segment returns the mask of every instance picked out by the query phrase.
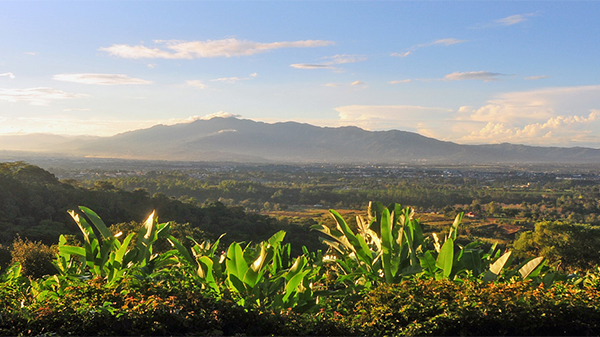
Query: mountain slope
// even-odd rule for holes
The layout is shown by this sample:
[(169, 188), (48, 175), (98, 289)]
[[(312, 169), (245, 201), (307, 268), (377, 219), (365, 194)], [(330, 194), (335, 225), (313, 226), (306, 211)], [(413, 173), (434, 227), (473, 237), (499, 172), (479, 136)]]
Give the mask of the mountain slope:
[(422, 136), (415, 133), (395, 130), (370, 132), (356, 127), (325, 128), (293, 122), (277, 123), (272, 124), (232, 118), (214, 118), (209, 120), (199, 120), (191, 123), (168, 126), (160, 125), (147, 129), (128, 132), (93, 142), (79, 148), (79, 152), (100, 156), (113, 156), (142, 159), (189, 160), (223, 160), (244, 162), (343, 163), (406, 163), (411, 162), (450, 163), (494, 163), (557, 162), (600, 163), (600, 150), (584, 148), (537, 147), (508, 144), (486, 145), (461, 145)]
[[(22, 138), (22, 143), (11, 138), (12, 146), (19, 145), (20, 150), (60, 152), (71, 155), (118, 158), (193, 161), (275, 162), (292, 163), (387, 163), (393, 164), (417, 162), (429, 163), (600, 163), (600, 150), (587, 148), (538, 147), (509, 144), (481, 145), (462, 145), (426, 137), (410, 132), (394, 130), (373, 132), (354, 127), (327, 128), (292, 122), (270, 124), (234, 118), (214, 118), (169, 126), (157, 125), (150, 128), (127, 132), (110, 137), (73, 140), (65, 137), (43, 138)], [(6, 140), (0, 136), (0, 149), (9, 150)]]

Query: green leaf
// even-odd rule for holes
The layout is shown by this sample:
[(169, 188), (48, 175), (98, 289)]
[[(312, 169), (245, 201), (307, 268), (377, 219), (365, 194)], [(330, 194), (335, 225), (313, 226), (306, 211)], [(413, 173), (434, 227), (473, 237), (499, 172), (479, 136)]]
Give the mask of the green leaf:
[(134, 233), (130, 233), (123, 241), (120, 246), (115, 255), (115, 261), (116, 261), (122, 264), (125, 254), (131, 241), (134, 236)]
[(283, 298), (284, 302), (287, 302), (290, 296), (294, 293), (296, 289), (302, 282), (304, 278), (310, 271), (311, 270), (307, 270), (303, 272), (296, 275), (289, 280), (286, 285), (285, 290), (285, 294)]
[(177, 239), (172, 236), (171, 235), (168, 239), (168, 240), (171, 244), (179, 253), (187, 264), (194, 267), (195, 268), (197, 268), (197, 264), (195, 259), (190, 255), (188, 251)]
[(267, 242), (272, 246), (274, 246), (281, 243), (285, 237), (286, 233), (285, 231), (281, 230), (273, 235), (271, 238), (269, 238)]
[(497, 278), (501, 273), (504, 267), (507, 263), (509, 259), (512, 252), (508, 251), (499, 258), (492, 264), (490, 265), (489, 269), (485, 274), (483, 278), (483, 282), (487, 283), (496, 280)]
[(453, 223), (451, 226), (448, 237), (454, 240), (456, 240), (458, 233), (458, 227), (460, 224), (462, 220), (464, 213), (465, 212), (460, 212), (462, 213), (457, 214)]
[(532, 274), (543, 262), (544, 261), (544, 257), (536, 257), (528, 262), (518, 270), (522, 278), (525, 279), (529, 277), (530, 275), (533, 277), (537, 276), (536, 274)]
[(436, 266), (442, 270), (442, 274), (443, 278), (448, 279), (452, 271), (453, 262), (454, 258), (454, 241), (452, 238), (448, 238), (445, 243), (441, 246), (440, 252), (436, 261)]
[(394, 243), (392, 232), (392, 220), (388, 209), (384, 209), (381, 215), (381, 221), (380, 223), (381, 233), (382, 261), (384, 273), (386, 283), (393, 283), (394, 275), (391, 264), (392, 264), (393, 245)]
[(436, 270), (438, 269), (436, 266), (436, 261), (431, 252), (431, 251), (428, 250), (421, 256), (420, 261), (421, 267), (425, 270), (431, 275), (435, 274)]
[(234, 241), (229, 247), (227, 254), (226, 267), (226, 271), (228, 275), (235, 275), (237, 279), (242, 280), (248, 268), (248, 266), (245, 260), (243, 252), (240, 245)]
[(358, 258), (368, 265), (371, 265), (372, 261), (372, 256), (371, 251), (362, 237), (355, 235), (340, 214), (334, 210), (330, 210), (330, 212), (333, 216), (336, 221), (338, 226), (345, 236), (350, 244), (350, 248), (354, 251)]
[(91, 226), (90, 226), (84, 218), (80, 217), (80, 215), (74, 211), (73, 210), (69, 210), (68, 212), (74, 220), (79, 227), (84, 237), (84, 241), (87, 243), (91, 243), (91, 241), (96, 239), (96, 237)]
[(113, 236), (111, 232), (105, 224), (101, 219), (95, 212), (88, 208), (83, 206), (79, 206), (79, 208), (88, 218), (100, 233), (102, 235), (103, 239), (107, 239)]

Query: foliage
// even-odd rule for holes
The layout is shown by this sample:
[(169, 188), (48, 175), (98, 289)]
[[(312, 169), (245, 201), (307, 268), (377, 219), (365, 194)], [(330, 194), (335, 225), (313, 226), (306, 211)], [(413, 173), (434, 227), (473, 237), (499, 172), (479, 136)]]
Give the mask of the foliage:
[[(66, 239), (61, 236), (58, 247), (59, 253), (55, 264), (64, 276), (85, 276), (89, 275), (106, 279), (110, 283), (117, 282), (128, 273), (138, 273), (144, 276), (151, 276), (154, 271), (168, 266), (176, 262), (169, 252), (162, 254), (153, 254), (153, 244), (161, 237), (166, 238), (169, 234), (170, 223), (159, 224), (154, 211), (148, 218), (138, 233), (136, 243), (133, 247), (129, 247), (135, 233), (131, 233), (121, 241), (117, 238), (123, 233), (113, 234), (96, 213), (85, 207), (79, 206), (80, 211), (86, 216), (84, 217), (74, 211), (69, 212), (72, 217), (79, 227), (84, 237), (84, 243), (83, 247), (68, 245)], [(94, 228), (101, 236), (96, 235)], [(93, 224), (89, 224), (85, 217)]]
[(495, 244), (486, 254), (475, 241), (464, 246), (457, 243), (458, 229), (462, 219), (462, 213), (457, 215), (448, 232), (442, 242), (434, 232), (432, 241), (424, 237), (420, 223), (414, 216), (414, 210), (410, 208), (402, 209), (399, 204), (391, 204), (386, 208), (379, 202), (369, 204), (368, 218), (357, 217), (357, 233), (353, 232), (344, 219), (335, 210), (331, 212), (336, 221), (336, 229), (331, 229), (322, 225), (313, 227), (328, 236), (322, 241), (330, 247), (329, 253), (334, 257), (328, 259), (338, 277), (336, 281), (354, 292), (368, 290), (381, 283), (398, 284), (410, 277), (418, 276), (437, 279), (458, 279), (464, 277), (481, 277), (486, 282), (493, 281), (505, 274), (509, 276), (518, 275), (523, 279), (537, 277), (543, 266), (544, 258), (529, 259), (513, 270), (508, 270), (511, 252), (501, 255)]
[(452, 282), (446, 281), (424, 280), (415, 278), (396, 285), (383, 285), (365, 296), (357, 306), (357, 316), (350, 319), (369, 335), (538, 335), (597, 335), (600, 331), (600, 294), (597, 289), (586, 287), (582, 289), (570, 284), (557, 283), (552, 288), (537, 287), (526, 281), (495, 283), (484, 283), (476, 281)]
[(535, 224), (535, 231), (522, 232), (513, 245), (515, 253), (520, 257), (524, 257), (534, 255), (541, 255), (546, 257), (550, 262), (554, 266), (558, 269), (569, 272), (573, 272), (579, 270), (587, 270), (598, 264), (600, 260), (600, 226), (559, 221), (543, 221)]
[(12, 243), (12, 263), (19, 263), (22, 268), (22, 276), (30, 276), (34, 278), (40, 278), (46, 275), (52, 275), (57, 272), (52, 263), (56, 252), (53, 248), (46, 245), (40, 242), (34, 242), (27, 240), (29, 239), (24, 240), (19, 237)]
[[(188, 248), (170, 233), (171, 223), (159, 223), (153, 212), (142, 227), (126, 236), (111, 231), (96, 213), (85, 207), (69, 212), (83, 235), (82, 246), (73, 245), (62, 235), (55, 262), (60, 274), (38, 278), (26, 278), (21, 263), (15, 263), (0, 276), (0, 334), (59, 334), (164, 335), (168, 334), (249, 335), (422, 335), (557, 334), (600, 334), (600, 269), (570, 283), (563, 283), (560, 275), (548, 269), (542, 257), (527, 259), (513, 268), (511, 252), (502, 253), (495, 247), (486, 253), (475, 243), (460, 245), (456, 239), (461, 220), (460, 213), (445, 235), (425, 237), (412, 209), (395, 204), (385, 207), (379, 203), (372, 203), (366, 218), (358, 217), (356, 233), (336, 211), (330, 211), (336, 221), (336, 228), (319, 227), (331, 249), (325, 254), (304, 249), (301, 255), (293, 257), (290, 243), (284, 243), (285, 231), (278, 232), (267, 240), (252, 244), (231, 243), (225, 251), (219, 250), (220, 238), (214, 242), (189, 239), (192, 243)], [(168, 239), (173, 249), (158, 253), (153, 248), (159, 238)]]

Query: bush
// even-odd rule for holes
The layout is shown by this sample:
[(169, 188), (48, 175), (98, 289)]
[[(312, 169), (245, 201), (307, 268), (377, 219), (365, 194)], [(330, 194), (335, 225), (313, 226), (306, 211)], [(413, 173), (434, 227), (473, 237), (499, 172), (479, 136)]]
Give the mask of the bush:
[[(128, 279), (117, 287), (108, 287), (102, 279), (97, 278), (92, 280), (71, 285), (65, 288), (61, 296), (50, 296), (32, 303), (25, 308), (15, 311), (15, 306), (0, 303), (0, 335), (38, 335), (42, 334), (79, 335), (251, 335), (348, 335), (351, 330), (345, 330), (338, 324), (324, 317), (292, 313), (278, 314), (245, 309), (239, 306), (227, 295), (221, 299), (216, 299), (184, 279), (155, 282), (141, 282), (134, 279)], [(0, 299), (6, 297), (18, 301), (14, 294), (0, 284)]]
[(40, 242), (33, 242), (27, 239), (25, 241), (19, 237), (17, 237), (12, 244), (12, 263), (19, 262), (22, 267), (22, 276), (30, 276), (34, 278), (39, 278), (46, 275), (53, 275), (57, 273), (57, 271), (52, 262), (56, 253), (53, 248)]
[(461, 284), (456, 282), (413, 279), (397, 285), (382, 286), (368, 294), (357, 306), (358, 315), (353, 319), (355, 324), (367, 334), (382, 335), (598, 335), (600, 331), (600, 297), (596, 288), (579, 288), (571, 284), (557, 283), (549, 289), (533, 286), (531, 282), (497, 283), (484, 284), (476, 281), (468, 281)]

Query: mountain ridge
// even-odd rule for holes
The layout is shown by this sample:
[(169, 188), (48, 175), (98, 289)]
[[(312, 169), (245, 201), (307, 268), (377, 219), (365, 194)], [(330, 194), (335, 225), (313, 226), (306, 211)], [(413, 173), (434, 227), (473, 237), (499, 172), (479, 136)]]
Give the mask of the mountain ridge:
[(53, 135), (41, 144), (41, 137), (13, 136), (0, 136), (0, 150), (15, 150), (16, 143), (18, 150), (61, 153), (73, 155), (128, 159), (144, 159), (190, 161), (213, 161), (295, 163), (375, 163), (388, 164), (411, 163), (460, 163), (464, 164), (495, 163), (600, 163), (600, 149), (580, 147), (565, 148), (533, 146), (507, 143), (497, 144), (465, 145), (435, 139), (411, 132), (398, 130), (368, 131), (355, 126), (337, 127), (320, 127), (304, 123), (291, 122), (265, 123), (244, 119), (215, 117), (211, 119), (171, 125), (156, 125), (149, 128), (124, 132), (111, 137), (73, 138)]

